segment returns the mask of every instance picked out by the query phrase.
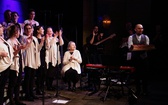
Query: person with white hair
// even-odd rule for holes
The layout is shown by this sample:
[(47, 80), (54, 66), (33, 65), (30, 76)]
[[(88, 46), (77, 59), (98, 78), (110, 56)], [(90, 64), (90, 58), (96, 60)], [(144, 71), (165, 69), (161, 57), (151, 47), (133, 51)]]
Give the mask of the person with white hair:
[[(65, 79), (68, 84), (68, 90), (72, 91), (70, 90), (75, 91), (76, 89), (76, 83), (77, 83), (79, 79), (79, 75), (77, 74), (81, 74), (81, 68), (80, 64), (82, 63), (82, 58), (79, 50), (76, 49), (76, 45), (75, 42), (71, 41), (68, 44), (67, 50), (68, 49), (64, 54), (63, 59), (63, 64), (62, 73)], [(71, 87), (71, 82), (73, 83), (73, 87)]]

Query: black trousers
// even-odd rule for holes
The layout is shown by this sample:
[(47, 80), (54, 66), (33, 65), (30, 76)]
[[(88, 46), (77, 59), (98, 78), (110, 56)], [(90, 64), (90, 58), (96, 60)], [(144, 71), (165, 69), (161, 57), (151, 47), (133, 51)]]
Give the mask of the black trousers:
[(3, 105), (4, 99), (4, 89), (7, 82), (8, 77), (9, 73), (9, 68), (4, 71), (0, 73), (0, 87), (1, 85), (0, 92), (0, 105)]
[(71, 68), (65, 72), (65, 80), (68, 82), (68, 86), (70, 89), (71, 85), (71, 81), (73, 83), (73, 87), (76, 87), (76, 84), (79, 80), (79, 76), (76, 70), (75, 70)]
[(46, 72), (46, 85), (48, 90), (51, 90), (53, 87), (53, 82), (56, 76), (56, 74), (58, 70), (57, 65), (56, 67), (52, 66), (52, 63), (49, 63), (49, 67)]
[(36, 71), (36, 78), (37, 76), (36, 81), (36, 90), (38, 91), (42, 91), (44, 88), (44, 84), (46, 77), (46, 65), (41, 65)]
[(14, 70), (10, 70), (9, 73), (9, 81), (8, 86), (7, 95), (11, 103), (12, 100), (14, 102), (13, 98), (14, 92), (14, 88), (15, 88), (17, 81), (16, 83), (17, 79), (17, 74), (15, 73), (18, 73)]
[(9, 80), (7, 94), (10, 100), (11, 101), (15, 101), (13, 99), (13, 95), (16, 102), (17, 101), (18, 103), (19, 99), (19, 96), (21, 83), (23, 78), (22, 76), (22, 72), (20, 68), (20, 70), (19, 72), (17, 76), (17, 72), (14, 70), (10, 70), (9, 73)]
[(147, 92), (149, 76), (149, 64), (147, 63), (149, 63), (147, 58), (145, 59), (139, 59), (133, 60), (133, 64), (135, 68), (134, 77), (135, 75), (136, 90), (137, 95), (139, 95), (141, 92), (146, 93)]
[(36, 70), (32, 68), (28, 67), (25, 67), (24, 72), (25, 73), (24, 78), (24, 88), (25, 96), (28, 97), (33, 97), (34, 95), (33, 90), (35, 79), (35, 72)]

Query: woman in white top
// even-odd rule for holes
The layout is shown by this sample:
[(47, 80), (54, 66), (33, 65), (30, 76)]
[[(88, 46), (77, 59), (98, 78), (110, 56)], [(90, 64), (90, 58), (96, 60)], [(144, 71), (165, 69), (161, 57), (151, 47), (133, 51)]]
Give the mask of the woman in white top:
[(18, 76), (20, 71), (19, 70), (19, 65), (20, 67), (19, 60), (20, 58), (19, 53), (21, 49), (26, 48), (22, 45), (21, 45), (17, 38), (19, 38), (20, 34), (20, 27), (19, 29), (18, 25), (11, 25), (8, 29), (9, 39), (7, 41), (13, 48), (14, 52), (14, 56), (13, 61), (14, 61), (12, 65), (10, 67), (9, 76), (9, 80), (7, 92), (7, 95), (9, 99), (11, 105), (17, 104), (21, 104), (24, 105), (24, 104), (20, 102), (18, 94), (19, 94), (19, 90), (16, 91), (16, 89), (20, 87), (20, 85), (18, 86), (17, 87), (18, 83), (18, 79), (21, 77)]
[[(3, 105), (4, 97), (4, 89), (8, 78), (9, 68), (10, 66), (13, 62), (13, 55), (14, 57), (13, 52), (13, 50), (11, 45), (6, 41), (5, 40), (1, 35), (0, 37), (0, 87), (1, 85), (0, 90), (0, 105)], [(3, 33), (3, 27), (1, 23), (0, 26), (0, 33)]]
[(45, 60), (47, 65), (47, 69), (46, 80), (47, 90), (53, 90), (52, 84), (55, 76), (56, 76), (56, 71), (59, 71), (57, 70), (56, 70), (59, 64), (60, 66), (61, 62), (61, 56), (60, 54), (59, 47), (63, 45), (64, 43), (62, 36), (62, 30), (56, 31), (54, 34), (52, 27), (48, 27), (46, 31), (46, 45), (45, 43), (46, 51), (46, 56)]
[(44, 79), (46, 71), (45, 55), (45, 47), (44, 43), (45, 44), (44, 42), (45, 38), (44, 34), (44, 30), (43, 26), (39, 26), (41, 25), (37, 26), (34, 28), (34, 35), (37, 39), (40, 47), (39, 51), (40, 49), (40, 60), (41, 64), (40, 66), (36, 71), (36, 94), (38, 95), (42, 95), (44, 90), (44, 83), (45, 79), (44, 81), (45, 77)]
[[(64, 54), (63, 60), (63, 64), (62, 73), (65, 78), (65, 79), (68, 83), (68, 90), (70, 90), (75, 91), (76, 87), (76, 83), (77, 83), (79, 79), (78, 74), (81, 74), (81, 68), (80, 64), (82, 63), (82, 58), (80, 53), (79, 50), (76, 49), (76, 45), (75, 42), (71, 41), (68, 44), (67, 50), (68, 49)], [(73, 83), (73, 87), (71, 89), (71, 82)]]

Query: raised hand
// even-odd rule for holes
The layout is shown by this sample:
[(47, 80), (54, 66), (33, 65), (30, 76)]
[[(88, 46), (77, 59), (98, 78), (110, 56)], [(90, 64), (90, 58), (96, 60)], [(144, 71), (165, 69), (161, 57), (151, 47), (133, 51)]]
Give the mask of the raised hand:
[(62, 36), (63, 31), (60, 29), (59, 32), (59, 36)]
[(54, 34), (54, 37), (58, 37), (59, 36), (59, 32), (57, 30)]
[(93, 37), (94, 36), (98, 35), (94, 32), (96, 31), (93, 31), (92, 35), (93, 33)]
[(49, 37), (49, 35), (47, 33), (46, 36), (45, 36), (47, 40)]

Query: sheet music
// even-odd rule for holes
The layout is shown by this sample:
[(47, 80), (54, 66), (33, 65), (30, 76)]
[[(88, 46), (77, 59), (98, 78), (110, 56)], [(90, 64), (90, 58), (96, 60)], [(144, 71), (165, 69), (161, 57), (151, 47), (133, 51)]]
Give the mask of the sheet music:
[(127, 55), (127, 60), (131, 60), (131, 56), (132, 56), (131, 52), (128, 52)]

